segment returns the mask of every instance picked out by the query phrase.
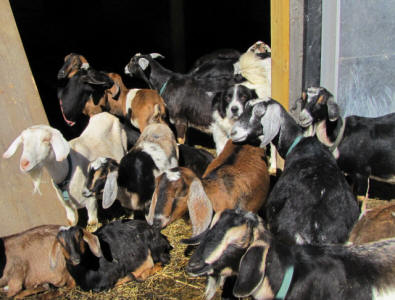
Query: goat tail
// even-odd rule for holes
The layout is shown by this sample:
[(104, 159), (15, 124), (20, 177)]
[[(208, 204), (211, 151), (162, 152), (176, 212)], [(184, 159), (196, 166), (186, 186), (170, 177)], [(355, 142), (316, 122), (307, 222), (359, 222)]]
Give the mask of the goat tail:
[(371, 271), (375, 273), (370, 274), (373, 279), (373, 287), (380, 292), (389, 288), (394, 289), (395, 287), (395, 237), (390, 239), (385, 239), (378, 241), (360, 245), (352, 245), (348, 246), (352, 254), (359, 258), (362, 265), (368, 266), (369, 270), (366, 270), (366, 276)]

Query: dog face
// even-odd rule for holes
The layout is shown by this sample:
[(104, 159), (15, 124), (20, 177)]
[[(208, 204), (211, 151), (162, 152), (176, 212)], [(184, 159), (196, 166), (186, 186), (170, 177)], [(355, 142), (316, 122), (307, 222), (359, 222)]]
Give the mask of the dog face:
[(216, 109), (222, 118), (227, 118), (231, 120), (237, 120), (243, 112), (245, 103), (249, 100), (258, 98), (255, 90), (251, 89), (239, 84), (237, 84), (220, 93), (216, 96), (213, 103), (215, 111)]

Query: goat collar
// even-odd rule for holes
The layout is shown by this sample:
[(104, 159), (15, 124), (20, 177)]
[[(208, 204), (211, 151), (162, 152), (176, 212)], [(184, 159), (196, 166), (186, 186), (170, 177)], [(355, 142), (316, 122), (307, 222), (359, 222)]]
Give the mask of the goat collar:
[(303, 137), (303, 135), (300, 135), (296, 137), (291, 145), (288, 150), (286, 154), (287, 157), (288, 155), (300, 141)]
[(329, 149), (332, 153), (333, 152), (335, 151), (337, 147), (340, 143), (344, 135), (345, 127), (346, 123), (346, 119), (344, 118), (345, 119), (340, 118), (341, 126), (339, 130), (339, 132), (333, 144)]
[(62, 194), (65, 200), (69, 200), (65, 198), (68, 197), (69, 197), (67, 192), (66, 187), (70, 181), (71, 177), (72, 169), (72, 165), (71, 156), (70, 153), (67, 157), (68, 165), (68, 172), (64, 180), (60, 183), (55, 183), (58, 188), (62, 191)]
[(167, 86), (168, 80), (162, 85), (162, 87), (160, 89), (159, 94), (161, 97), (162, 95), (165, 90)]
[(290, 287), (294, 272), (294, 267), (295, 266), (291, 265), (286, 270), (282, 283), (278, 292), (276, 295), (275, 299), (285, 299), (286, 296)]

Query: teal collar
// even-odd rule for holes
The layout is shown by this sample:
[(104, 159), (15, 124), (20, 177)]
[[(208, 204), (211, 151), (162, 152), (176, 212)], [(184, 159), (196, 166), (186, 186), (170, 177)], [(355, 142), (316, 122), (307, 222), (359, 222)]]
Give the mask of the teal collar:
[(293, 149), (300, 141), (303, 137), (303, 135), (299, 135), (299, 136), (295, 138), (295, 139), (288, 150), (286, 154), (286, 157)]
[(292, 265), (287, 268), (285, 274), (280, 288), (277, 294), (276, 295), (275, 299), (285, 299), (285, 295), (286, 296), (288, 291), (291, 284), (292, 279), (294, 271), (294, 266)]
[(162, 86), (159, 92), (159, 94), (161, 97), (166, 88), (168, 81), (168, 79)]

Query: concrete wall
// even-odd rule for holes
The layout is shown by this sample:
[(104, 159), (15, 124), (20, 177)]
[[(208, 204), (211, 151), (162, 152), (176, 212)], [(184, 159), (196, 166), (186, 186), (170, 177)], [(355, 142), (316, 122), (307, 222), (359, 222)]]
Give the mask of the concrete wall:
[[(48, 124), (47, 119), (30, 69), (8, 1), (0, 0), (0, 133), (0, 154), (4, 153), (10, 144), (20, 133), (25, 128), (35, 124)], [(18, 166), (21, 149), (19, 149), (15, 155), (7, 160), (0, 157), (0, 203), (1, 207), (0, 214), (0, 236), (6, 235), (18, 232), (40, 224), (66, 224), (65, 213), (51, 185), (48, 175), (44, 174), (41, 190), (42, 195), (32, 194), (33, 186), (29, 177), (21, 173)]]

